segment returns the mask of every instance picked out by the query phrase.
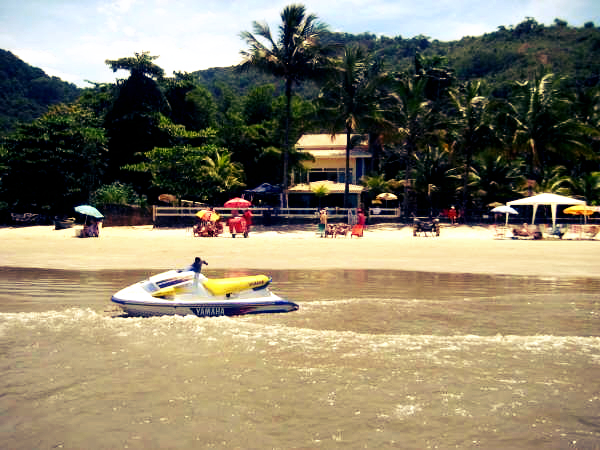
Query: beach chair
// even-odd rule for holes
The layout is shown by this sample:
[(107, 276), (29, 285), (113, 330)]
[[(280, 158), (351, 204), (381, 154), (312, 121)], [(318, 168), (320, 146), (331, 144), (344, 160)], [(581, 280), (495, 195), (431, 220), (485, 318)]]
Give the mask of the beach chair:
[(363, 237), (364, 227), (363, 225), (357, 225), (359, 224), (352, 226), (351, 236), (361, 237)]
[(507, 238), (509, 230), (509, 228), (505, 226), (492, 225), (492, 229), (493, 237), (496, 239), (503, 239)]
[(347, 235), (350, 230), (350, 225), (342, 224), (337, 224), (335, 230), (334, 238), (338, 236), (338, 235), (342, 236), (347, 237)]

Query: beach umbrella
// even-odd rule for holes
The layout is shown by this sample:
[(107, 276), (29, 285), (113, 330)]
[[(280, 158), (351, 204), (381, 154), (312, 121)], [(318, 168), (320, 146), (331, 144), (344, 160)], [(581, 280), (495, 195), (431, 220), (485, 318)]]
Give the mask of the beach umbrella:
[(533, 206), (532, 226), (534, 224), (536, 212), (539, 205), (548, 205), (551, 207), (552, 221), (552, 228), (555, 229), (556, 225), (556, 215), (557, 205), (570, 205), (585, 204), (584, 201), (551, 193), (543, 193), (541, 194), (512, 201), (507, 203), (508, 206), (518, 205), (529, 205)]
[(395, 194), (391, 193), (381, 193), (376, 196), (376, 199), (386, 201), (393, 200), (397, 200), (397, 196)]
[(229, 208), (237, 208), (241, 209), (246, 208), (252, 206), (251, 202), (242, 198), (237, 197), (231, 199), (226, 202), (225, 201), (224, 207)]
[(201, 220), (208, 221), (216, 222), (221, 217), (216, 212), (209, 210), (201, 210), (196, 213), (196, 216), (200, 218)]
[(578, 204), (580, 205), (575, 205), (567, 208), (562, 211), (568, 214), (575, 215), (579, 215), (584, 216), (584, 221), (587, 222), (587, 216), (592, 215), (599, 210), (595, 207), (589, 206), (584, 204), (584, 205)]
[(508, 223), (508, 215), (511, 214), (518, 214), (518, 211), (517, 211), (513, 208), (509, 206), (503, 205), (495, 207), (491, 211), (491, 212), (496, 213), (502, 213), (506, 214), (506, 226)]
[(387, 201), (396, 200), (397, 200), (397, 196), (395, 194), (385, 192), (387, 193), (381, 193), (376, 196), (376, 200), (383, 200), (385, 203), (387, 208)]
[(76, 212), (89, 216), (100, 219), (104, 217), (96, 208), (90, 205), (79, 205), (74, 208)]
[(581, 215), (588, 216), (593, 214), (599, 210), (595, 207), (586, 205), (574, 205), (563, 210), (564, 213), (575, 215)]
[(518, 211), (511, 207), (510, 206), (502, 205), (503, 206), (498, 206), (492, 209), (491, 212), (498, 213), (514, 214), (518, 214)]
[(176, 202), (176, 198), (174, 195), (168, 194), (162, 194), (158, 196), (159, 201), (161, 201), (167, 203), (174, 203)]

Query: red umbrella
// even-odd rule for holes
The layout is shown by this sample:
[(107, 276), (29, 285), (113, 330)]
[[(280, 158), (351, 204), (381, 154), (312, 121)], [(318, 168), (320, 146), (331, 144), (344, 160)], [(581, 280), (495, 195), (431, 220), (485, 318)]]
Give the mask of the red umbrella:
[(237, 197), (239, 198), (233, 198), (224, 203), (224, 207), (229, 208), (246, 208), (252, 206), (251, 202), (242, 198)]

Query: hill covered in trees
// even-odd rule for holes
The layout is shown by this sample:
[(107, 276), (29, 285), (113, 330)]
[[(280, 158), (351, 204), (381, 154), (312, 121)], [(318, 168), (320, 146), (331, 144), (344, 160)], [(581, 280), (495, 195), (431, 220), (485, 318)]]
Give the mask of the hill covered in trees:
[[(475, 37), (468, 36), (456, 41), (444, 42), (421, 36), (406, 39), (400, 35), (389, 37), (366, 33), (356, 35), (345, 33), (329, 33), (324, 41), (341, 44), (358, 43), (374, 54), (383, 57), (388, 69), (399, 72), (414, 71), (414, 59), (417, 52), (423, 56), (444, 58), (444, 63), (458, 81), (484, 80), (499, 94), (506, 85), (516, 81), (525, 81), (549, 72), (569, 77), (586, 86), (596, 85), (600, 80), (600, 30), (590, 21), (583, 27), (573, 27), (558, 19), (550, 27), (538, 23), (532, 18), (528, 18), (516, 26), (500, 27), (497, 31)], [(0, 49), (0, 134), (12, 130), (16, 122), (29, 122), (45, 113), (50, 105), (74, 101), (83, 90), (56, 77), (49, 77), (41, 69), (30, 66), (11, 53)], [(191, 74), (199, 84), (209, 89), (217, 97), (224, 86), (239, 95), (244, 95), (254, 87), (271, 83), (276, 86), (275, 95), (282, 95), (282, 85), (273, 77), (254, 71), (240, 73), (233, 67), (222, 67), (196, 71)], [(311, 83), (304, 83), (298, 91), (305, 98), (313, 98), (317, 93), (317, 87)]]
[[(600, 80), (600, 30), (590, 21), (583, 27), (572, 27), (557, 18), (552, 26), (541, 25), (531, 17), (513, 27), (500, 27), (497, 31), (474, 37), (468, 36), (456, 41), (444, 42), (421, 36), (406, 39), (399, 35), (394, 38), (367, 33), (356, 35), (345, 33), (329, 33), (324, 42), (343, 44), (358, 43), (375, 55), (383, 57), (387, 68), (397, 72), (414, 71), (414, 60), (417, 53), (427, 58), (436, 57), (444, 58), (444, 63), (459, 82), (479, 79), (484, 81), (498, 92), (502, 91), (505, 85), (518, 81), (526, 81), (550, 72), (562, 77), (569, 77), (587, 86), (596, 85)], [(273, 82), (278, 88), (277, 94), (281, 94), (282, 87), (272, 78), (257, 72), (238, 73), (233, 67), (200, 70), (192, 74), (201, 83), (215, 93), (215, 86), (226, 85), (239, 95), (245, 94), (251, 87)], [(308, 83), (302, 85), (299, 92), (307, 99), (316, 95), (316, 87)]]
[(60, 103), (68, 103), (76, 100), (82, 91), (73, 84), (65, 82), (56, 77), (48, 77), (43, 70), (30, 66), (10, 52), (0, 49), (0, 135), (12, 130), (17, 122), (28, 123), (39, 117), (46, 112), (49, 106)]

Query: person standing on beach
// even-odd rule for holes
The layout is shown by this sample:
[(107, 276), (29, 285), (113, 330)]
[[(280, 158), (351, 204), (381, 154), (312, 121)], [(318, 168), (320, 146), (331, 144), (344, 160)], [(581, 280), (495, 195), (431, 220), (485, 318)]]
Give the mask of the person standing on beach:
[(243, 214), (243, 218), (245, 219), (246, 225), (246, 230), (244, 233), (244, 237), (248, 237), (252, 223), (252, 218), (253, 216), (251, 210), (247, 208)]
[(358, 210), (357, 219), (357, 225), (364, 227), (366, 226), (366, 217), (362, 209), (359, 208)]
[(454, 225), (456, 224), (457, 212), (454, 206), (452, 206), (450, 210), (448, 212), (448, 217), (450, 220), (452, 225)]
[(325, 232), (327, 225), (327, 213), (326, 209), (322, 209), (320, 212), (319, 217), (319, 222), (320, 220), (319, 227), (319, 231), (321, 235), (320, 237), (322, 238), (325, 236)]

